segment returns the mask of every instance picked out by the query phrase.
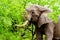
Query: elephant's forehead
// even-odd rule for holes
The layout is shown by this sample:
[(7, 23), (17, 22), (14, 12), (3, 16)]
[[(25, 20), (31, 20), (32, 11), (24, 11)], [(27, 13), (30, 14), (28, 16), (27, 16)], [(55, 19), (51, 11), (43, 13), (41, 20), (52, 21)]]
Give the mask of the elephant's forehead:
[(32, 11), (36, 10), (38, 9), (34, 6), (31, 6), (29, 7), (25, 10)]

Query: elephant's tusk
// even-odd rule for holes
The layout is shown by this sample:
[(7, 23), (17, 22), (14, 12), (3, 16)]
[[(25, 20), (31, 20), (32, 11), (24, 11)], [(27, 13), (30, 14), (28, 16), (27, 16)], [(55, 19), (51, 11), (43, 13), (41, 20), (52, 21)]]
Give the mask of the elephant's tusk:
[(27, 20), (21, 25), (15, 24), (15, 26), (22, 28), (24, 28), (29, 25), (29, 21)]
[(29, 22), (30, 21), (26, 20), (23, 25), (24, 27), (27, 26), (28, 26)]

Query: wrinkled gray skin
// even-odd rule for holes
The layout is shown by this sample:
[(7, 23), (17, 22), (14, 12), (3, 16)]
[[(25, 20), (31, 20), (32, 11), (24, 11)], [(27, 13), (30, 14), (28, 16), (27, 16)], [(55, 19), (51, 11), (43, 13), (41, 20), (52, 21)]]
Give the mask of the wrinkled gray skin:
[[(52, 12), (51, 11), (49, 8), (47, 8), (42, 6), (37, 5), (33, 5), (29, 6), (27, 9), (26, 7), (25, 16), (28, 21), (26, 24), (29, 23), (27, 24), (33, 23), (36, 27), (36, 40), (44, 40), (42, 38), (44, 33), (46, 35), (45, 40), (59, 40), (60, 38), (60, 21), (57, 22), (59, 23), (55, 23), (45, 15)], [(57, 18), (60, 20), (60, 17)]]

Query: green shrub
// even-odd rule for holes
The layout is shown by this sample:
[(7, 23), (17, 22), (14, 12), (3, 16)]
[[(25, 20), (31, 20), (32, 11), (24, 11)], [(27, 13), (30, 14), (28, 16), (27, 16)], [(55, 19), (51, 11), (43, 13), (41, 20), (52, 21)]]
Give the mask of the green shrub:
[(52, 9), (53, 13), (52, 11), (52, 15), (49, 15), (49, 19), (50, 17), (53, 21), (57, 22), (58, 18), (57, 18), (60, 13), (59, 14), (60, 8), (60, 4), (59, 6), (60, 2), (60, 1), (56, 0), (0, 0), (0, 40), (22, 40), (20, 39), (25, 40), (31, 40), (31, 32), (28, 30), (25, 31), (26, 36), (25, 34), (23, 38), (19, 35), (23, 34), (21, 33), (24, 32), (24, 29), (20, 28), (22, 29), (16, 28), (12, 28), (15, 26), (12, 24), (21, 24), (25, 21), (24, 18), (23, 14), (24, 10), (26, 7), (26, 5), (28, 5), (32, 3), (33, 4), (38, 4), (42, 6), (45, 6), (43, 5), (47, 6)]

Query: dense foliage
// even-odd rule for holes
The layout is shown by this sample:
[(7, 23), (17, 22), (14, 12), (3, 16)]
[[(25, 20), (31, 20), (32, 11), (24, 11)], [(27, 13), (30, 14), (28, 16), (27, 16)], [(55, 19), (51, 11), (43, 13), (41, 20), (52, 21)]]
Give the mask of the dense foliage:
[[(28, 30), (24, 31), (24, 29), (22, 28), (18, 28), (14, 27), (14, 24), (21, 24), (25, 21), (24, 18), (23, 14), (24, 10), (26, 7), (26, 5), (30, 5), (31, 3), (34, 4), (38, 4), (42, 6), (46, 6), (52, 9), (52, 12), (49, 16), (48, 14), (49, 18), (50, 18), (54, 21), (57, 22), (57, 19), (59, 18), (57, 18), (60, 13), (59, 14), (60, 10), (60, 0), (0, 0), (0, 40), (31, 40), (32, 35), (30, 31)], [(24, 37), (19, 36), (24, 32), (25, 32), (25, 33)], [(30, 26), (30, 28), (31, 28), (31, 27)]]

